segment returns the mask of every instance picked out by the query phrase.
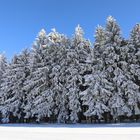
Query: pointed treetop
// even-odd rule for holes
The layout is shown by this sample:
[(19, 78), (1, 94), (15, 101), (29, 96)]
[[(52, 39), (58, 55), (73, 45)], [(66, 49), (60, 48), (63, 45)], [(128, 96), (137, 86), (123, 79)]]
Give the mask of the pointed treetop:
[(112, 16), (108, 16), (107, 18), (107, 22), (116, 22), (116, 18), (115, 20)]
[(95, 36), (94, 34), (95, 40), (95, 44), (93, 45), (98, 45), (98, 42), (100, 44), (101, 42), (102, 44), (105, 39), (105, 30), (102, 26), (98, 25), (95, 31)]
[(63, 44), (63, 43), (66, 38), (66, 36), (62, 34), (61, 34), (58, 32), (57, 32), (55, 28), (52, 28), (50, 33), (47, 35), (47, 39), (48, 39), (50, 45), (55, 45), (53, 44), (58, 45)]
[(138, 26), (138, 30), (140, 33), (140, 23), (136, 24), (137, 28)]
[(78, 43), (83, 42), (84, 38), (83, 40), (83, 34), (84, 34), (83, 30), (80, 26), (79, 23), (75, 29), (75, 32), (72, 39), (73, 40), (73, 44), (74, 42), (80, 44)]
[(53, 28), (50, 30), (53, 31), (48, 34), (48, 40), (52, 43), (54, 44), (56, 41), (57, 39), (57, 42), (60, 37), (60, 34), (57, 32), (55, 28)]
[(56, 30), (55, 28), (52, 28), (50, 33), (48, 34), (48, 38), (49, 37), (53, 38), (54, 36), (54, 38), (58, 36), (59, 34)]
[(0, 61), (2, 61), (6, 58), (5, 57), (4, 53), (1, 53), (0, 56)]
[(140, 44), (140, 24), (136, 24), (132, 30), (130, 36), (130, 43), (132, 41), (133, 42), (137, 45), (139, 46)]
[(138, 22), (134, 27), (132, 31), (133, 32), (139, 32), (140, 34), (140, 24)]
[(18, 56), (15, 54), (12, 59), (12, 63), (15, 64), (17, 63)]
[(3, 56), (4, 55), (0, 54), (0, 62), (2, 60)]
[(115, 19), (111, 16), (109, 16), (106, 21), (106, 28), (105, 28), (107, 40), (109, 39), (110, 41), (110, 39), (115, 37), (115, 39), (116, 41), (116, 38), (120, 38), (121, 33), (120, 28), (116, 21), (116, 19)]
[(46, 31), (44, 29), (40, 29), (42, 30), (38, 33), (38, 37), (42, 37), (41, 38), (45, 36), (46, 36)]
[(102, 26), (98, 25), (96, 28), (94, 37), (96, 38), (98, 36), (102, 36), (104, 33), (104, 28)]
[(75, 29), (75, 35), (82, 36), (83, 36), (84, 33), (82, 28), (81, 28), (79, 24), (78, 24), (76, 28)]
[(106, 24), (106, 31), (110, 32), (115, 33), (115, 34), (120, 32), (120, 29), (117, 23), (116, 22), (116, 18), (115, 20), (112, 16), (108, 16), (110, 17), (107, 17)]
[(39, 47), (39, 48), (43, 46), (41, 45), (43, 45), (47, 44), (45, 42), (47, 36), (46, 35), (46, 31), (43, 29), (42, 28), (35, 39), (35, 41), (33, 43), (32, 48), (33, 50)]

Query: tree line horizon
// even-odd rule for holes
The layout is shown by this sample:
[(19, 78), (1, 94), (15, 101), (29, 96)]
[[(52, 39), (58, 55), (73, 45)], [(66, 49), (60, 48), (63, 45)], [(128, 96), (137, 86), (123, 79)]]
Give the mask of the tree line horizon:
[(32, 46), (32, 50), (25, 49), (20, 53), (13, 56), (11, 61), (9, 63), (3, 54), (0, 55), (0, 123), (29, 123), (33, 122), (68, 123), (90, 123), (103, 122), (107, 123), (112, 122), (125, 122), (140, 121), (140, 24), (136, 24), (130, 33), (130, 37), (127, 40), (122, 37), (120, 28), (115, 19), (111, 16), (108, 16), (106, 22), (105, 27), (97, 26), (94, 36), (95, 40), (92, 46), (89, 40), (85, 39), (83, 30), (79, 25), (75, 28), (75, 32), (71, 38), (66, 37), (66, 35), (58, 33), (54, 28), (50, 33), (46, 34), (45, 30), (43, 29), (39, 32)]

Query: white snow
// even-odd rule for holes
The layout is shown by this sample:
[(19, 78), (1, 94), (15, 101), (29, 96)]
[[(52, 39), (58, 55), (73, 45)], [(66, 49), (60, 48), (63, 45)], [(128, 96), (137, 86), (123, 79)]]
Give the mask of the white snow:
[(94, 124), (84, 125), (59, 125), (55, 124), (49, 125), (51, 124), (40, 125), (20, 124), (16, 124), (0, 125), (0, 139), (3, 140), (96, 140), (139, 140), (140, 138), (140, 125), (139, 123), (133, 124), (134, 123), (130, 124), (115, 124), (109, 125), (111, 124), (99, 125)]

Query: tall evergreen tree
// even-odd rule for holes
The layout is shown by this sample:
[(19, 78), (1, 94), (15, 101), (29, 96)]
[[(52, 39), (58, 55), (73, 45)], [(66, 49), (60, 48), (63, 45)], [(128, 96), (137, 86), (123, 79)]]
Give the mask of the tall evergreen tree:
[(3, 80), (2, 89), (2, 94), (3, 92), (1, 99), (2, 97), (2, 103), (1, 110), (3, 117), (3, 121), (8, 121), (14, 117), (17, 117), (19, 121), (22, 117), (22, 120), (24, 115), (23, 113), (23, 109), (24, 103), (25, 97), (26, 99), (23, 89), (23, 84), (28, 74), (29, 74), (28, 63), (29, 54), (27, 50), (24, 50), (21, 54), (17, 56), (15, 55), (12, 60), (12, 62), (8, 65), (8, 69), (5, 71)]
[(134, 28), (132, 29), (128, 43), (124, 48), (126, 64), (128, 64), (123, 68), (125, 71), (126, 75), (128, 79), (127, 82), (127, 86), (125, 90), (127, 97), (127, 103), (129, 106), (131, 110), (131, 114), (134, 116), (136, 115), (140, 115), (140, 82), (140, 40), (139, 42), (140, 36), (140, 24), (136, 24)]
[(81, 27), (79, 25), (75, 28), (75, 32), (71, 41), (71, 45), (67, 55), (68, 56), (67, 59), (69, 66), (68, 64), (67, 73), (68, 73), (67, 76), (66, 86), (68, 91), (67, 92), (68, 97), (69, 101), (70, 119), (71, 122), (74, 123), (75, 123), (81, 120), (80, 116), (80, 112), (82, 112), (81, 105), (81, 101), (79, 93), (81, 89), (80, 90), (80, 85), (84, 84), (82, 82), (82, 78), (85, 72), (89, 70), (91, 68), (86, 64), (89, 62), (90, 56), (90, 51), (91, 51), (89, 47), (90, 47), (90, 43), (89, 41), (84, 39), (83, 35), (84, 33)]
[(54, 104), (53, 113), (54, 111), (54, 117), (57, 121), (58, 122), (64, 123), (68, 121), (68, 101), (66, 93), (67, 93), (65, 86), (64, 87), (65, 81), (65, 76), (66, 62), (66, 58), (68, 47), (68, 40), (64, 35), (57, 32), (56, 31), (54, 28), (51, 33), (48, 34), (48, 36), (50, 43), (49, 49), (49, 53), (51, 68), (50, 77), (51, 83), (51, 87), (50, 87), (53, 93), (53, 97), (55, 101)]
[(95, 37), (95, 46), (93, 50), (93, 55), (92, 68), (92, 72), (90, 75), (86, 75), (85, 77), (86, 85), (88, 85), (88, 88), (84, 91), (81, 93), (83, 102), (83, 105), (87, 106), (87, 109), (85, 113), (84, 112), (85, 116), (89, 117), (93, 118), (92, 117), (100, 119), (104, 118), (103, 117), (103, 113), (109, 111), (109, 109), (107, 105), (105, 104), (104, 99), (107, 103), (108, 99), (109, 101), (108, 96), (112, 93), (104, 86), (106, 86), (109, 88), (113, 87), (112, 86), (112, 84), (106, 80), (105, 76), (103, 75), (104, 73), (104, 63), (103, 53), (105, 49), (104, 44), (105, 46), (105, 30), (100, 26), (98, 26), (96, 30)]
[(134, 81), (139, 87), (140, 85), (140, 24), (136, 24), (132, 31), (131, 32), (129, 41), (127, 47), (127, 56), (128, 56), (127, 60), (130, 66), (130, 71), (134, 79)]
[(33, 48), (31, 52), (30, 59), (30, 75), (28, 76), (26, 81), (24, 85), (24, 88), (26, 92), (27, 96), (26, 100), (26, 104), (24, 108), (24, 111), (26, 115), (25, 118), (29, 119), (34, 118), (37, 120), (35, 121), (39, 121), (45, 118), (50, 117), (52, 113), (53, 103), (52, 93), (50, 89), (49, 72), (49, 66), (48, 64), (49, 62), (47, 50), (47, 37), (45, 32), (46, 31), (42, 29), (39, 33), (33, 45)]
[(5, 73), (7, 64), (6, 57), (2, 54), (0, 54), (0, 88), (1, 90), (1, 85), (3, 81), (3, 74)]
[[(7, 66), (8, 65), (6, 59), (6, 57), (2, 54), (0, 54), (0, 110), (2, 106), (2, 95), (3, 97), (2, 85), (4, 82), (4, 73), (6, 72)], [(1, 120), (1, 116), (0, 114), (0, 118)], [(1, 111), (0, 113), (1, 115)]]

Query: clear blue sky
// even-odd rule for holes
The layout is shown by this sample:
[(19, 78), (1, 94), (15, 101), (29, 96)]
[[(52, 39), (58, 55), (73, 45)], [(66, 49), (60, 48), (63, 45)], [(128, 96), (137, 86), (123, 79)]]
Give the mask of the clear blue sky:
[(93, 43), (93, 35), (95, 28), (98, 24), (103, 25), (105, 24), (106, 16), (111, 15), (116, 19), (122, 30), (123, 36), (127, 38), (130, 31), (135, 24), (140, 22), (140, 0), (0, 0), (0, 52), (4, 52), (8, 58), (11, 58), (15, 53), (19, 53), (22, 49), (27, 47), (30, 48), (32, 43), (40, 29), (45, 28), (48, 34), (49, 31), (50, 33), (50, 29), (55, 27), (58, 32), (66, 34), (69, 36), (73, 33), (76, 25), (79, 24), (83, 27), (85, 33), (85, 37), (90, 39)]

